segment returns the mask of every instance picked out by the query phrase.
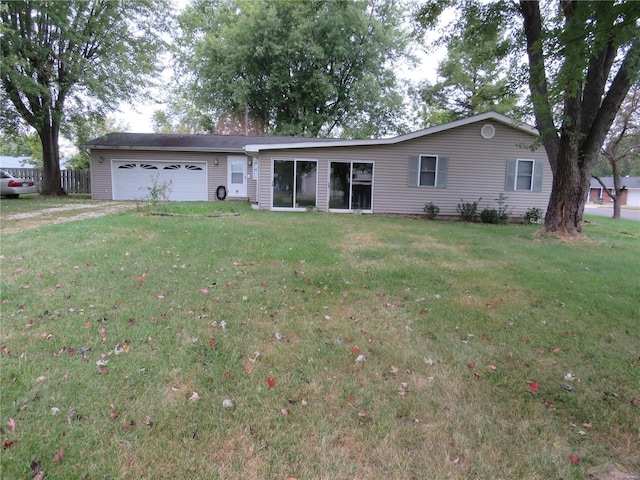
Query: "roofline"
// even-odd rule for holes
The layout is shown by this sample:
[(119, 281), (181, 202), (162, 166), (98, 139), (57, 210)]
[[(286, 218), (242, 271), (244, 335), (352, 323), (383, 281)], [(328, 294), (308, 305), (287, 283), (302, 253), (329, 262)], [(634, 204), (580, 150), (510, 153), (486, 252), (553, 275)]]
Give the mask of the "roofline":
[(147, 146), (139, 146), (119, 145), (105, 146), (107, 145), (83, 143), (79, 147), (95, 150), (130, 150), (153, 151), (165, 151), (211, 153), (239, 153), (244, 154), (245, 152), (244, 148), (221, 148), (199, 147), (169, 147)]
[(316, 148), (323, 148), (353, 146), (390, 145), (459, 127), (486, 120), (493, 120), (521, 131), (534, 136), (539, 136), (539, 132), (533, 126), (523, 123), (517, 123), (509, 117), (495, 112), (487, 112), (478, 115), (436, 126), (410, 133), (390, 138), (370, 140), (342, 140), (319, 143), (306, 142), (283, 144), (251, 144), (245, 145), (244, 150), (247, 154), (257, 154), (261, 151), (268, 150), (293, 149)]

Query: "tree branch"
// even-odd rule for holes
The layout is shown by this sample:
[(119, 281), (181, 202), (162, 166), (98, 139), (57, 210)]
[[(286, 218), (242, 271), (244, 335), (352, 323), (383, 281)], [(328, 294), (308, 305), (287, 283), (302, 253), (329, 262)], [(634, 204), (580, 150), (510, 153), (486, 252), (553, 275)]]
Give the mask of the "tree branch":
[(557, 166), (557, 158), (560, 147), (560, 142), (553, 119), (552, 109), (549, 100), (549, 93), (548, 82), (545, 71), (545, 61), (543, 49), (542, 28), (542, 19), (538, 1), (520, 0), (520, 8), (524, 23), (524, 29), (526, 37), (530, 73), (529, 78), (529, 86), (532, 97), (536, 98), (533, 104), (536, 126), (542, 137), (542, 142), (547, 152), (552, 169), (555, 173)]

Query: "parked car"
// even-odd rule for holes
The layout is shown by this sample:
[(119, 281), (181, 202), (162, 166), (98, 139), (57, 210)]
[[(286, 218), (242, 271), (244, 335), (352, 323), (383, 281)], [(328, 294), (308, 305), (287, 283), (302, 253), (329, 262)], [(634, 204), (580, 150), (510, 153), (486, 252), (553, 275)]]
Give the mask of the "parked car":
[(0, 169), (0, 196), (8, 198), (17, 198), (21, 194), (28, 194), (37, 193), (38, 191), (33, 181), (17, 178), (8, 172)]

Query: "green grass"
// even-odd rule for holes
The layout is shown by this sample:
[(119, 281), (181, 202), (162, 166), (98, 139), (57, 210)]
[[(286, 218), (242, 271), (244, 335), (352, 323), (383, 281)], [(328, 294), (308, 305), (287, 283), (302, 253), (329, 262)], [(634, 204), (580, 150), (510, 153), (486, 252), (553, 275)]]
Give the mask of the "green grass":
[[(107, 217), (56, 225), (2, 237), (1, 417), (3, 478), (31, 478), (31, 462), (39, 462), (49, 478), (477, 478), (578, 479), (614, 465), (640, 471), (637, 442), (640, 437), (640, 354), (638, 268), (640, 223), (589, 216), (585, 240), (571, 245), (533, 235), (537, 227), (432, 222), (398, 217), (259, 212), (242, 203), (216, 202), (205, 204), (171, 204), (175, 216), (140, 215), (135, 210)], [(223, 408), (224, 399), (233, 399), (235, 409)], [(580, 455), (580, 464), (572, 465), (568, 455)]]

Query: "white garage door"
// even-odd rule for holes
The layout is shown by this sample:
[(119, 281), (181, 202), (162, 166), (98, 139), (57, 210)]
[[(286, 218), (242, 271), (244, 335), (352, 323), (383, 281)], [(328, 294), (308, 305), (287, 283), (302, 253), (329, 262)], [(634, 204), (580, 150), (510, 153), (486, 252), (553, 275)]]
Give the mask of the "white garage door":
[(207, 200), (207, 181), (206, 162), (164, 162), (121, 160), (113, 160), (112, 166), (113, 200), (132, 200), (148, 198), (150, 187), (168, 185), (169, 200), (176, 201), (186, 201)]

